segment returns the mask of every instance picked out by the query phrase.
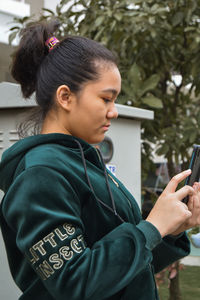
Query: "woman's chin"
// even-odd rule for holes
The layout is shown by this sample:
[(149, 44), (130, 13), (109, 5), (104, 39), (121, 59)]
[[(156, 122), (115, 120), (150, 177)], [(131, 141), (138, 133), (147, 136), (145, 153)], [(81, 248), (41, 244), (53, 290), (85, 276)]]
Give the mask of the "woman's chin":
[(94, 139), (91, 139), (87, 141), (88, 143), (92, 145), (96, 145), (100, 143), (104, 140), (105, 136), (104, 134), (103, 137), (96, 139), (98, 138)]

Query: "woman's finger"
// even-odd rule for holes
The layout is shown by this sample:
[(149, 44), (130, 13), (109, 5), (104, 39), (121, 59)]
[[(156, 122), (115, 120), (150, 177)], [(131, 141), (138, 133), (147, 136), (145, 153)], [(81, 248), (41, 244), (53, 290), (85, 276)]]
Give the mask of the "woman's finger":
[(200, 182), (194, 182), (193, 187), (195, 190), (196, 191), (200, 191)]
[(190, 196), (189, 199), (188, 203), (187, 204), (188, 208), (192, 213), (194, 206), (194, 199), (195, 195), (194, 194)]
[(194, 202), (193, 207), (193, 209), (195, 213), (198, 213), (200, 210), (200, 192), (198, 191), (197, 191), (194, 196), (193, 199), (193, 204)]
[(175, 192), (176, 189), (179, 183), (186, 178), (191, 174), (191, 170), (189, 169), (187, 170), (186, 170), (174, 176), (170, 181), (164, 190), (164, 192), (168, 193), (172, 193)]
[[(193, 196), (191, 197), (190, 198), (188, 204), (188, 209), (192, 212), (192, 216), (189, 222), (190, 227), (192, 227), (196, 226), (200, 224), (200, 194), (199, 187), (200, 185), (193, 185), (195, 192)], [(191, 202), (190, 201), (192, 201), (192, 205), (194, 206), (191, 206)]]
[(177, 199), (181, 201), (183, 199), (187, 196), (188, 196), (188, 195), (192, 197), (193, 196), (195, 192), (193, 188), (190, 186), (186, 185), (180, 189), (179, 190), (175, 192), (175, 194), (177, 198)]

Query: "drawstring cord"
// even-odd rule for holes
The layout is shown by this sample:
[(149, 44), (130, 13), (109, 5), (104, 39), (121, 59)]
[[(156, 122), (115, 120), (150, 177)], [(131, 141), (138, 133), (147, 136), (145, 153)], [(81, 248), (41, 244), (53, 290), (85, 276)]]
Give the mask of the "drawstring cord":
[(86, 161), (82, 147), (79, 141), (74, 139), (75, 142), (77, 143), (81, 153), (81, 156), (84, 168), (85, 174), (88, 184), (96, 199), (101, 205), (105, 207), (117, 216), (119, 220), (123, 223), (125, 222), (121, 216), (117, 213), (116, 208), (115, 202), (113, 197), (111, 189), (109, 184), (107, 171), (103, 159), (101, 152), (97, 149), (98, 153), (100, 156), (101, 161), (103, 165), (104, 170), (104, 174), (106, 182), (106, 185), (111, 199), (112, 205), (112, 207), (111, 207), (98, 198), (95, 193), (93, 187), (89, 178), (87, 170)]

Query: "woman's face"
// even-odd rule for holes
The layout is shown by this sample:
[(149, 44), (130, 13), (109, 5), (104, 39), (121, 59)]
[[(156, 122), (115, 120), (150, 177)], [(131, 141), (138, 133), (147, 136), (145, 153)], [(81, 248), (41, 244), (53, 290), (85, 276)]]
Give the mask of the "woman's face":
[(84, 86), (78, 94), (79, 95), (73, 95), (74, 98), (72, 107), (68, 116), (67, 127), (67, 131), (72, 135), (80, 138), (86, 141), (91, 144), (100, 143), (104, 138), (105, 134), (108, 130), (110, 125), (113, 118), (117, 118), (118, 113), (115, 107), (115, 101), (121, 89), (121, 77), (118, 68), (113, 64), (100, 67), (100, 75), (99, 80), (87, 82)]

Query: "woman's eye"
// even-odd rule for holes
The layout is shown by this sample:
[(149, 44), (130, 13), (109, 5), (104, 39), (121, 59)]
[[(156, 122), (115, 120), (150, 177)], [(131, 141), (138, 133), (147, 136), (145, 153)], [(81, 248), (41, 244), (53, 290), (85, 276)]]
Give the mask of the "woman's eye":
[(107, 103), (111, 101), (110, 99), (104, 98), (103, 99), (105, 103)]

